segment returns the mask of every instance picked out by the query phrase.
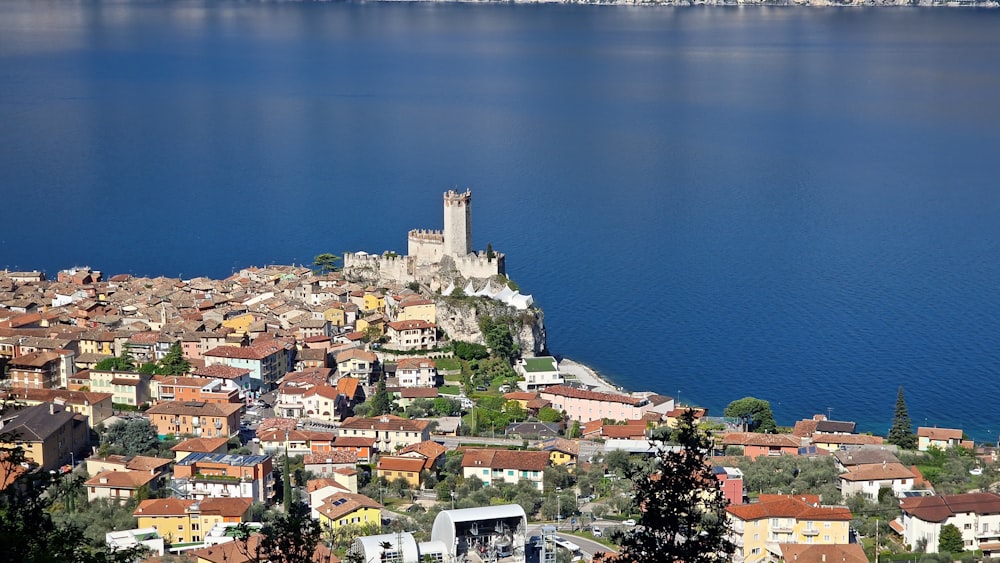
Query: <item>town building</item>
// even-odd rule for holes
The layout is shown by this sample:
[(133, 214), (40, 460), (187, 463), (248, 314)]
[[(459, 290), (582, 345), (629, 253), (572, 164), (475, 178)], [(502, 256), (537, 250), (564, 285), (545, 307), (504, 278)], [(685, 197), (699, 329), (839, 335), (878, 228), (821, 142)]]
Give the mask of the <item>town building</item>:
[(974, 448), (974, 443), (970, 440), (963, 440), (963, 432), (959, 429), (953, 429), (932, 427), (919, 427), (917, 433), (919, 451), (927, 451), (929, 448), (934, 447), (942, 450), (957, 447), (963, 447), (969, 449)]
[(549, 452), (487, 449), (466, 449), (462, 461), (463, 475), (467, 478), (476, 477), (488, 485), (501, 482), (515, 484), (523, 480), (532, 483), (538, 491), (543, 491), (543, 473), (549, 462), (550, 456)]
[(938, 552), (941, 528), (948, 524), (954, 525), (962, 534), (963, 543), (965, 551), (982, 550), (985, 557), (1000, 555), (1000, 496), (996, 493), (966, 493), (964, 494), (903, 497), (900, 502), (901, 518), (893, 527), (902, 533), (904, 544), (914, 547), (922, 545), (928, 554)]
[(26, 460), (35, 464), (44, 471), (54, 470), (82, 459), (85, 454), (90, 451), (90, 429), (86, 417), (73, 412), (66, 407), (55, 403), (43, 403), (7, 412), (0, 421), (4, 435), (16, 437), (13, 443), (0, 443), (0, 446), (8, 448), (18, 446), (22, 448)]
[(398, 361), (396, 368), (396, 377), (398, 385), (405, 388), (420, 387), (435, 387), (440, 385), (444, 382), (439, 375), (434, 360), (427, 358), (404, 358)]
[(11, 393), (12, 399), (27, 406), (33, 406), (43, 403), (55, 403), (63, 406), (75, 413), (86, 416), (90, 425), (94, 427), (113, 415), (112, 394), (107, 393), (76, 391), (57, 389), (24, 389), (12, 388)]
[(523, 358), (518, 359), (514, 366), (514, 370), (522, 379), (517, 382), (518, 387), (524, 392), (535, 391), (551, 385), (561, 385), (566, 381), (558, 369), (558, 361), (553, 357), (547, 356)]
[[(384, 415), (380, 417), (351, 417), (343, 421), (339, 428), (338, 440), (343, 437), (364, 438), (374, 438), (377, 451), (387, 453), (393, 453), (404, 448), (409, 445), (430, 439), (429, 423), (425, 421), (406, 419), (392, 415)], [(339, 443), (334, 442), (335, 448)]]
[(140, 528), (152, 528), (169, 543), (176, 544), (202, 542), (207, 532), (220, 523), (238, 523), (248, 521), (252, 500), (248, 498), (207, 498), (199, 500), (172, 498), (150, 499), (142, 501), (133, 513)]
[(191, 453), (174, 465), (174, 479), (170, 486), (186, 497), (198, 498), (215, 497), (230, 497), (247, 498), (268, 504), (274, 495), (274, 482), (272, 457), (263, 455), (239, 455)]
[(230, 437), (239, 431), (241, 405), (232, 403), (210, 403), (199, 401), (166, 401), (150, 408), (145, 412), (161, 438), (170, 435), (179, 436), (208, 437)]
[(541, 398), (550, 401), (552, 408), (565, 413), (569, 419), (584, 423), (594, 420), (606, 419), (619, 420), (640, 419), (652, 406), (647, 399), (625, 395), (591, 391), (579, 389), (563, 385), (554, 385), (542, 389), (539, 394)]
[(386, 325), (386, 335), (388, 339), (387, 347), (398, 350), (431, 350), (437, 348), (436, 325), (422, 320), (393, 321)]
[(342, 527), (371, 525), (376, 529), (381, 529), (381, 511), (384, 506), (364, 495), (341, 492), (337, 492), (325, 499), (322, 505), (316, 508), (321, 526), (334, 532)]
[(766, 561), (780, 557), (780, 544), (848, 544), (851, 518), (851, 511), (845, 506), (820, 506), (818, 497), (811, 495), (760, 495), (759, 502), (749, 504), (729, 505), (726, 509), (731, 525), (733, 542), (738, 546), (732, 561), (737, 563)]

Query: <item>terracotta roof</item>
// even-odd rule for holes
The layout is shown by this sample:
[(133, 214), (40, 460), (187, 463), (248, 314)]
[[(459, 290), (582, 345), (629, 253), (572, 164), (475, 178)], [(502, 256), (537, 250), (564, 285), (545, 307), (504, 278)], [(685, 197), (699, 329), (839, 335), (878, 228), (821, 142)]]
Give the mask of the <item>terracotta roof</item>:
[(744, 521), (758, 520), (766, 518), (795, 518), (801, 520), (826, 521), (850, 521), (852, 517), (850, 510), (844, 506), (816, 506), (796, 497), (776, 495), (768, 495), (767, 501), (741, 505), (731, 505), (726, 508), (727, 512)]
[(908, 469), (904, 466), (898, 463), (888, 463), (884, 464), (879, 463), (854, 466), (850, 471), (840, 474), (838, 478), (848, 481), (865, 481), (886, 480), (911, 479), (916, 476)]
[(408, 431), (423, 432), (430, 423), (426, 421), (406, 419), (392, 415), (387, 415), (382, 417), (350, 417), (342, 422), (340, 428), (345, 429), (371, 430), (388, 431)]
[(926, 496), (920, 497), (906, 497), (900, 500), (900, 509), (923, 521), (940, 523), (957, 514), (964, 513), (975, 513), (981, 516), (985, 515), (1000, 514), (1000, 495), (993, 493), (968, 493), (964, 494)]
[(397, 366), (397, 370), (405, 370), (436, 369), (436, 364), (432, 359), (424, 358), (417, 358), (407, 357), (409, 358), (404, 358), (398, 361)]
[(207, 561), (210, 563), (247, 563), (256, 558), (250, 556), (257, 552), (262, 536), (259, 534), (253, 534), (247, 539), (246, 546), (239, 542), (232, 541), (192, 550), (184, 553), (195, 556), (198, 561)]
[(337, 380), (337, 389), (339, 393), (344, 395), (349, 398), (354, 398), (357, 392), (359, 381), (358, 379), (351, 377), (342, 377)]
[(721, 442), (724, 446), (733, 445), (777, 447), (787, 447), (798, 448), (801, 444), (800, 438), (786, 434), (767, 434), (747, 432), (733, 432), (725, 435)]
[(305, 465), (340, 464), (356, 464), (358, 460), (356, 452), (344, 450), (335, 450), (327, 452), (306, 454), (303, 457), (303, 462)]
[(407, 457), (387, 456), (379, 456), (377, 467), (378, 470), (395, 471), (405, 471), (419, 473), (424, 467), (424, 460), (420, 458)]
[(311, 493), (317, 490), (327, 487), (333, 487), (346, 492), (350, 492), (344, 485), (331, 478), (322, 478), (318, 479), (314, 479), (307, 481), (307, 493)]
[(84, 485), (94, 487), (127, 488), (136, 489), (148, 483), (157, 477), (156, 473), (149, 471), (132, 471), (127, 469), (122, 471), (102, 471), (95, 476), (87, 480)]
[(336, 356), (336, 362), (340, 363), (354, 359), (360, 359), (369, 362), (373, 362), (377, 361), (377, 356), (375, 353), (363, 350), (359, 348), (353, 348), (339, 353)]
[(133, 513), (135, 517), (145, 516), (149, 517), (182, 515), (185, 514), (188, 507), (196, 501), (173, 498), (166, 498), (164, 499), (149, 499), (141, 502)]
[(68, 404), (77, 405), (83, 405), (88, 402), (92, 405), (112, 398), (114, 394), (108, 393), (74, 391), (55, 389), (25, 389), (15, 388), (12, 391), (14, 399), (22, 399), (30, 401), (53, 402), (58, 398)]
[(575, 441), (562, 438), (550, 438), (540, 443), (539, 448), (545, 451), (557, 451), (570, 454), (574, 456), (579, 455), (579, 443)]
[(831, 434), (817, 433), (812, 436), (812, 443), (817, 444), (846, 445), (876, 445), (884, 443), (883, 437), (863, 434)]
[(846, 450), (838, 451), (833, 454), (837, 461), (842, 465), (846, 467), (876, 463), (881, 464), (883, 461), (889, 463), (899, 463), (898, 458), (890, 451), (886, 449), (858, 448), (853, 448)]
[(409, 330), (417, 330), (432, 329), (436, 327), (436, 325), (423, 320), (406, 320), (404, 321), (396, 321), (388, 323), (387, 326), (396, 331)]
[(335, 520), (362, 508), (369, 508), (380, 509), (384, 506), (364, 495), (340, 492), (327, 497), (326, 501), (316, 510), (322, 515), (332, 520)]
[(534, 399), (538, 398), (538, 394), (531, 392), (519, 392), (512, 392), (504, 394), (503, 397), (508, 400), (528, 401)]
[(202, 437), (189, 439), (179, 443), (171, 448), (172, 451), (177, 451), (203, 453), (209, 453), (214, 452), (223, 445), (228, 443), (228, 439), (224, 437), (214, 438), (206, 438)]
[(544, 451), (528, 451), (481, 449), (467, 449), (463, 457), (462, 467), (488, 467), (494, 469), (510, 469), (526, 471), (542, 471), (548, 466), (550, 454)]
[(962, 430), (958, 429), (919, 427), (917, 433), (918, 437), (924, 437), (934, 441), (962, 440)]
[(204, 353), (204, 356), (236, 359), (262, 360), (282, 350), (283, 346), (272, 341), (266, 343), (244, 347), (230, 346), (220, 346), (208, 351)]
[(433, 387), (406, 387), (400, 389), (399, 393), (402, 398), (410, 399), (413, 398), (434, 398), (438, 397), (439, 393), (438, 389)]
[(825, 562), (852, 563), (868, 563), (863, 547), (859, 544), (831, 544), (827, 545), (819, 544), (779, 544), (779, 550), (784, 561), (793, 561), (797, 563), (821, 563)]
[(406, 446), (399, 452), (400, 454), (415, 453), (427, 458), (435, 459), (444, 454), (448, 450), (445, 446), (433, 441), (428, 440)]
[(375, 443), (375, 438), (371, 438), (348, 436), (337, 436), (332, 445), (337, 448), (344, 447), (352, 448), (367, 447), (373, 447)]
[(648, 401), (644, 398), (641, 398), (624, 395), (583, 390), (563, 385), (556, 385), (545, 388), (541, 393), (543, 396), (547, 394), (551, 395), (595, 401), (621, 403), (636, 406)]
[(228, 498), (216, 497), (209, 497), (201, 500), (199, 504), (201, 514), (209, 514), (232, 518), (242, 517), (250, 508), (253, 502), (251, 498), (233, 497)]
[(208, 366), (200, 367), (194, 370), (193, 376), (230, 379), (235, 379), (246, 375), (250, 373), (250, 369), (239, 368), (221, 364), (216, 364)]
[(146, 411), (147, 414), (183, 415), (198, 416), (204, 416), (227, 417), (237, 412), (242, 408), (242, 404), (228, 403), (207, 403), (195, 401), (169, 401), (155, 405)]

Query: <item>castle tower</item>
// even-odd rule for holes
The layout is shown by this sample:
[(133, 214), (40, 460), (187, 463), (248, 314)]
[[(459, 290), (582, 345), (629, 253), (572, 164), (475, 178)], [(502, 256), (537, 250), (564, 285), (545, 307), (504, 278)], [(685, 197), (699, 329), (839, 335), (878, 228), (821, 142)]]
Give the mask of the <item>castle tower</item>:
[(450, 190), (444, 194), (444, 224), (443, 233), (444, 237), (443, 254), (449, 256), (464, 256), (472, 252), (471, 221), (471, 190), (461, 193)]

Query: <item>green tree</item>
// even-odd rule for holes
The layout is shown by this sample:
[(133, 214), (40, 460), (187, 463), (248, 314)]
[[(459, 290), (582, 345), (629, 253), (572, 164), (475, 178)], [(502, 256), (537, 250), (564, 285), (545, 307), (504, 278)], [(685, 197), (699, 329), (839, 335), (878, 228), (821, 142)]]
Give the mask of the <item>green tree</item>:
[(135, 369), (136, 365), (127, 349), (123, 351), (122, 356), (106, 358), (100, 361), (96, 364), (94, 369), (98, 371), (131, 371)]
[(776, 429), (776, 425), (769, 401), (751, 397), (746, 397), (732, 402), (724, 409), (724, 416), (739, 419), (746, 424), (749, 431), (760, 432), (774, 432)]
[(544, 407), (539, 410), (537, 417), (541, 422), (561, 422), (563, 419), (563, 413), (550, 407)]
[[(23, 447), (16, 444), (21, 437), (12, 432), (0, 432), (0, 543), (3, 560), (30, 563), (123, 563), (139, 559), (140, 549), (134, 548), (115, 552), (106, 547), (89, 543), (80, 526), (66, 523), (57, 523), (50, 512), (54, 504), (64, 496), (59, 494), (57, 489), (53, 489), (53, 494), (46, 493), (55, 483), (47, 472), (21, 472), (21, 466), (26, 461)], [(6, 411), (9, 405), (6, 401), (0, 405), (0, 414)]]
[(912, 422), (908, 414), (907, 406), (905, 401), (903, 388), (901, 385), (898, 390), (894, 414), (893, 422), (888, 434), (888, 443), (895, 445), (903, 449), (916, 449), (917, 445), (917, 436), (913, 431)]
[(102, 445), (108, 445), (112, 453), (118, 453), (130, 456), (150, 454), (155, 454), (157, 450), (157, 433), (148, 418), (135, 418), (134, 419), (119, 421), (109, 426), (102, 438)]
[(302, 563), (311, 561), (318, 542), (320, 541), (322, 532), (319, 522), (311, 517), (311, 510), (307, 504), (296, 502), (291, 504), (288, 510), (265, 523), (260, 532), (260, 542), (249, 542), (252, 530), (244, 524), (237, 526), (239, 547), (242, 552), (254, 562), (283, 563)]
[(504, 359), (511, 364), (518, 354), (519, 350), (515, 344), (511, 332), (511, 319), (507, 317), (503, 317), (495, 318), (485, 314), (479, 321), (479, 326), (487, 346), (493, 355)]
[(694, 412), (689, 409), (681, 415), (677, 436), (681, 447), (677, 449), (666, 449), (663, 444), (658, 444), (659, 472), (633, 475), (634, 502), (640, 511), (640, 525), (623, 533), (620, 542), (620, 552), (602, 559), (615, 563), (647, 563), (677, 562), (722, 563), (731, 559), (736, 546), (729, 540), (730, 526), (725, 510), (726, 500), (708, 462), (712, 443), (696, 428)]
[(379, 416), (393, 412), (396, 408), (396, 405), (388, 391), (387, 391), (384, 378), (380, 378), (376, 385), (376, 389), (368, 401), (372, 405), (368, 416)]
[(946, 524), (940, 528), (938, 551), (943, 553), (958, 554), (964, 550), (964, 544), (961, 532), (954, 524)]
[(336, 264), (340, 259), (340, 257), (330, 253), (323, 253), (316, 256), (313, 261), (314, 271), (320, 274), (325, 274), (336, 270)]
[(191, 364), (184, 356), (182, 347), (180, 342), (174, 342), (170, 347), (167, 353), (159, 363), (156, 372), (157, 374), (166, 375), (184, 375), (190, 372), (191, 368)]

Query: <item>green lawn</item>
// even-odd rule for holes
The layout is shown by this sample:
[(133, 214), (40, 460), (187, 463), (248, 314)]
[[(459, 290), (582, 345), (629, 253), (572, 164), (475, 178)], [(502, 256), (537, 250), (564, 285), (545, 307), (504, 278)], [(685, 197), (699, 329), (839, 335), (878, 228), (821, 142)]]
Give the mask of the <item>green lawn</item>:
[(444, 371), (461, 370), (462, 368), (462, 364), (461, 360), (454, 358), (438, 358), (434, 360), (438, 370)]
[(443, 394), (452, 395), (456, 395), (460, 394), (460, 387), (456, 385), (444, 385), (439, 388), (439, 393)]

